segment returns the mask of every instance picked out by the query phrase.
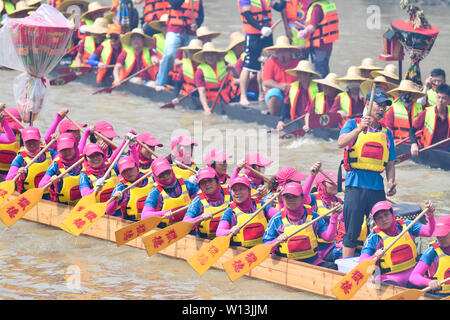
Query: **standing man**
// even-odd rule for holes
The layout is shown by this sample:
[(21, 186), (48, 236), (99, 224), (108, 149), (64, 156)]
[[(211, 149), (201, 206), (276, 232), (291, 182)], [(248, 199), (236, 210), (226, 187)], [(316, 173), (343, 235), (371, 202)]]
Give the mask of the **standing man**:
[(306, 45), (310, 50), (309, 55), (315, 69), (324, 79), (329, 72), (329, 62), (333, 46), (333, 42), (339, 39), (338, 26), (338, 16), (336, 6), (334, 2), (326, 0), (316, 0), (311, 3), (307, 13), (305, 28), (298, 32), (298, 37), (306, 39)]
[[(360, 119), (352, 119), (346, 122), (340, 132), (338, 143), (339, 148), (345, 148), (343, 163), (346, 171), (345, 186), (344, 210), (343, 214), (346, 233), (343, 238), (343, 258), (353, 256), (364, 218), (368, 216), (374, 204), (386, 199), (386, 195), (391, 196), (396, 193), (395, 184), (395, 167), (396, 151), (392, 133), (389, 129), (382, 127), (379, 122), (391, 102), (383, 91), (376, 89), (371, 112)], [(385, 194), (383, 179), (381, 174), (386, 169), (387, 191)], [(366, 97), (366, 114), (370, 106), (371, 91)]]
[(426, 79), (424, 89), (423, 87), (423, 92), (426, 93), (426, 97), (422, 98), (417, 101), (426, 107), (435, 106), (437, 103), (437, 94), (436, 90), (439, 85), (446, 83), (446, 74), (444, 70), (437, 68), (432, 70), (430, 76)]
[(168, 14), (170, 9), (170, 5), (168, 0), (135, 0), (136, 5), (144, 2), (143, 17), (142, 16), (143, 24), (142, 28), (145, 34), (149, 36), (153, 36), (155, 34), (159, 32), (159, 31), (153, 28), (150, 24), (153, 21), (161, 19), (162, 15)]

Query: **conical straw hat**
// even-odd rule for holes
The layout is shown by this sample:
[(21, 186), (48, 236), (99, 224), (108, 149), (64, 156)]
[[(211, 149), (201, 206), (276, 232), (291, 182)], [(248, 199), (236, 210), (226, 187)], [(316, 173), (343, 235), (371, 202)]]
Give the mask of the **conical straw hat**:
[(373, 71), (370, 73), (372, 77), (376, 77), (380, 75), (389, 78), (399, 81), (398, 72), (397, 66), (393, 64), (387, 64), (383, 70), (377, 70)]
[(157, 20), (151, 21), (149, 24), (150, 27), (158, 31), (162, 31), (162, 24), (168, 25), (167, 24), (169, 17), (169, 15), (168, 14), (164, 14), (162, 15), (161, 16), (159, 20)]
[(85, 28), (86, 32), (88, 32), (92, 34), (106, 34), (108, 30), (108, 22), (106, 18), (100, 17), (101, 18), (97, 18), (92, 25), (87, 25)]
[(95, 1), (88, 4), (88, 11), (85, 12), (81, 17), (82, 19), (87, 18), (88, 15), (95, 12), (105, 12), (110, 10), (112, 8), (110, 7), (102, 6), (99, 2)]
[(144, 47), (150, 47), (152, 46), (154, 42), (153, 38), (145, 34), (141, 28), (135, 28), (131, 31), (124, 34), (121, 39), (121, 43), (125, 46), (131, 46), (131, 37), (133, 34), (137, 34), (143, 36), (144, 38)]
[(375, 63), (373, 59), (371, 58), (364, 58), (362, 61), (361, 65), (358, 67), (359, 69), (368, 70), (381, 70), (384, 68), (375, 66)]
[(213, 37), (210, 39), (218, 37), (221, 33), (222, 32), (214, 32), (209, 30), (206, 26), (201, 26), (203, 27), (199, 27), (196, 32), (197, 38), (205, 37), (208, 36)]
[(291, 75), (296, 76), (297, 76), (297, 72), (303, 72), (307, 73), (312, 74), (314, 78), (319, 78), (321, 77), (319, 73), (315, 72), (315, 71), (312, 64), (309, 60), (301, 60), (295, 68), (291, 69), (287, 69), (286, 72)]
[(413, 100), (415, 100), (422, 97), (426, 95), (426, 94), (416, 89), (415, 83), (410, 80), (402, 80), (397, 88), (391, 90), (387, 93), (395, 97), (397, 97), (403, 92), (412, 94), (413, 98)]
[(302, 48), (298, 46), (291, 45), (288, 37), (283, 35), (284, 36), (281, 36), (277, 37), (275, 44), (275, 45), (264, 48), (263, 52), (270, 51), (271, 51), (279, 49), (287, 49), (296, 50), (300, 51)]
[(365, 78), (361, 75), (361, 71), (358, 67), (354, 66), (350, 66), (347, 71), (346, 75), (344, 77), (340, 78), (338, 78), (338, 81), (344, 81), (342, 82), (351, 81), (364, 81), (368, 79), (366, 78)]
[(196, 38), (194, 38), (189, 42), (188, 46), (180, 47), (179, 49), (183, 51), (199, 51), (203, 49), (203, 44), (201, 40)]
[(80, 7), (82, 13), (86, 12), (88, 8), (89, 4), (89, 2), (84, 0), (64, 0), (64, 2), (60, 4), (59, 8), (58, 10), (62, 12), (66, 12), (67, 9), (72, 5), (76, 5)]
[(220, 50), (216, 48), (212, 42), (208, 42), (204, 44), (202, 50), (194, 54), (193, 59), (197, 62), (202, 63), (206, 62), (204, 60), (203, 54), (206, 53), (215, 53), (220, 56), (220, 59), (224, 57), (227, 53), (227, 51), (225, 50)]
[(339, 86), (338, 81), (338, 75), (334, 73), (329, 73), (324, 79), (314, 80), (313, 81), (320, 84), (332, 87), (340, 91), (345, 91)]
[(388, 86), (388, 90), (391, 90), (397, 86), (396, 84), (387, 81), (387, 79), (383, 76), (378, 76), (374, 78), (376, 79), (369, 79), (363, 82), (360, 86), (361, 92), (362, 92), (364, 97), (371, 91), (371, 89), (373, 82), (378, 83), (383, 83), (387, 85)]
[(237, 31), (230, 34), (230, 43), (227, 49), (225, 50), (229, 51), (238, 45), (245, 42), (245, 36), (241, 33)]
[(14, 18), (19, 18), (28, 16), (29, 13), (36, 10), (36, 8), (35, 7), (31, 7), (26, 4), (26, 2), (21, 0), (16, 3), (15, 10), (8, 15), (9, 17)]

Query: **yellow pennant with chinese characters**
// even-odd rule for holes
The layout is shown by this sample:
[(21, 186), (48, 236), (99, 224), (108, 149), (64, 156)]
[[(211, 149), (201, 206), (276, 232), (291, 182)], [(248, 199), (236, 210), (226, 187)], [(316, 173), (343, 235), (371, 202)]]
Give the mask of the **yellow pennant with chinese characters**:
[(163, 217), (157, 216), (152, 216), (128, 225), (127, 226), (116, 231), (115, 234), (116, 243), (118, 247), (134, 239), (143, 235), (156, 227), (161, 221)]
[(356, 293), (365, 283), (373, 273), (375, 266), (375, 259), (369, 259), (361, 262), (356, 266), (341, 279), (332, 289), (332, 291), (339, 300), (348, 300), (352, 298)]
[(0, 183), (0, 206), (5, 202), (14, 191), (15, 187), (15, 182), (12, 180), (8, 180)]
[(92, 204), (92, 205), (74, 214), (70, 214), (63, 222), (60, 228), (76, 236), (78, 236), (91, 225), (105, 214), (107, 207), (108, 203), (106, 202)]
[(42, 198), (45, 188), (34, 188), (29, 190), (28, 190), (13, 200), (6, 203), (0, 208), (0, 218), (6, 226), (10, 227), (37, 204)]

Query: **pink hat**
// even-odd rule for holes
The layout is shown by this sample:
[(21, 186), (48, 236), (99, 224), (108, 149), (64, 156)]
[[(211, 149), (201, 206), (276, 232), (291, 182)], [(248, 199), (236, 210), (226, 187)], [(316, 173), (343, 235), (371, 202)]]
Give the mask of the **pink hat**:
[(372, 212), (371, 210), (372, 218), (378, 211), (385, 210), (391, 210), (392, 213), (393, 211), (393, 209), (391, 204), (387, 201), (378, 201), (372, 208)]
[(252, 165), (254, 164), (263, 167), (270, 165), (273, 161), (269, 159), (262, 157), (259, 153), (255, 152), (251, 153), (250, 153), (245, 156), (245, 160), (248, 165)]
[[(315, 179), (315, 182), (316, 186), (317, 186), (323, 182), (326, 181), (326, 182), (330, 182), (322, 173), (318, 173)], [(332, 171), (328, 170), (324, 170), (325, 173), (332, 179), (337, 183), (338, 182), (338, 178), (337, 177)], [(342, 178), (342, 181), (345, 181), (345, 178)]]
[(243, 184), (249, 188), (250, 189), (251, 189), (251, 185), (250, 181), (247, 177), (241, 176), (239, 176), (233, 179), (234, 180), (229, 181), (229, 185), (231, 189), (235, 184)]
[(228, 155), (221, 151), (217, 149), (213, 149), (205, 155), (205, 161), (206, 165), (210, 165), (214, 162), (223, 163), (229, 158), (231, 158), (232, 157)]
[(281, 186), (285, 185), (288, 180), (299, 182), (299, 183), (305, 179), (306, 179), (307, 175), (301, 173), (294, 168), (292, 167), (285, 167), (278, 171), (277, 175), (276, 173), (276, 178), (278, 182)]
[(87, 156), (89, 156), (96, 152), (100, 153), (104, 155), (104, 151), (102, 150), (98, 144), (94, 143), (88, 143), (84, 148), (83, 153)]
[(198, 144), (191, 140), (189, 137), (185, 136), (178, 136), (172, 140), (171, 143), (171, 149), (174, 150), (178, 145), (185, 146), (189, 146), (193, 144), (196, 146), (198, 145)]
[(124, 156), (119, 159), (118, 164), (119, 172), (121, 173), (125, 170), (131, 168), (136, 167), (136, 164), (132, 157), (128, 156)]
[(151, 167), (154, 176), (155, 174), (156, 178), (158, 176), (165, 171), (170, 170), (172, 170), (172, 167), (168, 160), (165, 158), (157, 158), (152, 162)]
[(216, 172), (213, 168), (209, 167), (205, 167), (207, 168), (203, 168), (197, 172), (197, 181), (199, 184), (201, 180), (209, 178), (216, 178), (217, 176)]
[[(13, 129), (18, 130), (22, 129), (22, 127), (11, 118), (8, 114), (4, 113), (5, 117), (5, 119), (12, 130)], [(14, 108), (6, 108), (5, 110), (12, 114), (17, 120), (22, 121), (22, 118), (18, 110)]]
[(163, 144), (161, 143), (152, 135), (149, 133), (145, 132), (138, 135), (137, 138), (140, 142), (144, 143), (150, 146), (154, 146), (163, 147)]
[(97, 131), (105, 136), (110, 139), (120, 136), (114, 131), (112, 125), (105, 121), (100, 121), (94, 125), (94, 130)]
[(72, 148), (76, 145), (76, 141), (74, 136), (72, 134), (68, 133), (62, 133), (57, 139), (57, 150), (58, 152), (64, 149), (68, 148)]
[[(62, 120), (59, 126), (59, 133), (61, 134), (66, 132), (70, 130), (70, 131), (74, 131), (79, 130), (78, 127), (69, 120), (67, 119), (63, 119), (65, 120)], [(88, 125), (86, 124), (79, 123), (77, 124), (81, 127), (85, 127)]]
[(36, 140), (40, 141), (41, 139), (40, 132), (38, 128), (34, 127), (27, 127), (23, 129), (22, 129), (21, 133), (22, 139), (24, 142), (30, 140)]
[(439, 217), (436, 221), (435, 228), (434, 233), (433, 231), (432, 237), (445, 237), (450, 231), (450, 215), (446, 215), (446, 216)]
[(294, 196), (299, 196), (303, 194), (303, 190), (301, 184), (294, 182), (288, 182), (290, 183), (286, 184), (283, 190), (282, 195), (289, 194), (296, 195)]

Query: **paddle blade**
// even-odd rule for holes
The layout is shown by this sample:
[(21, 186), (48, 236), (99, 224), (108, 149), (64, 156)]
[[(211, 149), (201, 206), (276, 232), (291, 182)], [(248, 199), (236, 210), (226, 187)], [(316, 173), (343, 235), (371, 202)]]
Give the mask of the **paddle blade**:
[(195, 224), (191, 222), (186, 222), (183, 221), (176, 223), (149, 235), (143, 238), (143, 242), (149, 256), (151, 256), (156, 253), (164, 249), (182, 238), (187, 235)]
[(78, 76), (74, 73), (71, 73), (66, 75), (50, 80), (50, 85), (53, 86), (61, 86), (66, 84), (76, 79), (77, 77)]
[(288, 139), (300, 137), (304, 136), (307, 133), (301, 128), (296, 130), (295, 130), (288, 133), (284, 134), (279, 137), (282, 139)]
[(450, 300), (450, 296), (448, 296), (446, 297), (439, 300)]
[(369, 259), (371, 260), (365, 260), (361, 262), (343, 277), (332, 289), (332, 291), (339, 300), (347, 300), (351, 299), (362, 286), (369, 278), (372, 274), (374, 270), (375, 264), (375, 260)]
[(153, 216), (140, 221), (131, 224), (123, 228), (116, 231), (115, 233), (116, 243), (118, 247), (144, 234), (158, 226), (163, 217)]
[(413, 156), (409, 153), (405, 154), (403, 154), (397, 157), (396, 161), (395, 159), (395, 164), (397, 164), (407, 160), (411, 158)]
[(4, 222), (6, 226), (10, 227), (22, 217), (26, 213), (34, 207), (42, 198), (44, 192), (44, 188), (33, 188), (20, 195), (13, 200), (3, 205), (0, 209), (0, 219)]
[(230, 244), (231, 235), (218, 237), (203, 246), (200, 250), (187, 260), (187, 261), (196, 272), (200, 275), (204, 274), (225, 252), (229, 248)]
[(166, 104), (160, 107), (160, 109), (174, 108), (175, 106), (175, 104), (173, 103), (170, 103)]
[(403, 292), (388, 298), (383, 300), (416, 300), (420, 298), (424, 293), (424, 291), (423, 290), (415, 289), (410, 289)]
[(91, 225), (105, 214), (107, 207), (107, 202), (100, 203), (95, 203), (80, 211), (75, 214), (68, 216), (63, 222), (61, 229), (62, 229), (76, 236), (78, 236)]
[(62, 230), (66, 231), (75, 235), (77, 233), (77, 229), (73, 223), (74, 219), (78, 214), (80, 212), (96, 202), (96, 198), (94, 193), (93, 193), (81, 198), (76, 204), (73, 208), (70, 213), (64, 220), (60, 227)]
[(5, 202), (14, 191), (15, 187), (15, 182), (12, 180), (7, 180), (9, 181), (4, 181), (0, 183), (0, 206)]
[(235, 281), (258, 265), (268, 257), (273, 247), (270, 245), (260, 244), (240, 254), (224, 263), (223, 266), (231, 281)]

